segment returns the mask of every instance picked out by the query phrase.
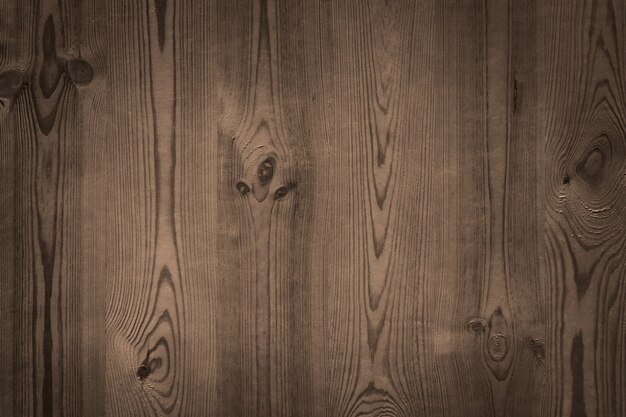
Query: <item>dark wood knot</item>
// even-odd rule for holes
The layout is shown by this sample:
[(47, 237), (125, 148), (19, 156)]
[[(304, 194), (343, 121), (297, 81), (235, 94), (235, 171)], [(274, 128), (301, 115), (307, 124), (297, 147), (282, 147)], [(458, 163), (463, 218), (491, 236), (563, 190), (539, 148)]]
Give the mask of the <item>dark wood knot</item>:
[[(594, 146), (587, 154), (577, 165), (576, 170), (577, 174), (586, 182), (593, 185), (601, 181), (603, 177), (603, 172), (607, 156), (601, 146)], [(604, 136), (599, 140), (601, 145), (608, 143), (608, 138)]]
[(140, 380), (144, 380), (145, 379), (150, 375), (150, 371), (149, 367), (145, 364), (141, 364), (138, 368), (137, 371), (137, 375)]
[(91, 82), (93, 78), (93, 69), (91, 65), (86, 61), (82, 59), (74, 59), (67, 62), (66, 66), (67, 68), (67, 72), (74, 83), (79, 84), (87, 84)]
[(264, 160), (259, 166), (257, 170), (257, 176), (261, 184), (267, 184), (272, 179), (274, 174), (275, 160), (271, 157)]
[(250, 192), (250, 187), (245, 182), (241, 181), (239, 181), (236, 185), (237, 190), (243, 195), (245, 195)]
[(543, 342), (542, 342), (538, 339), (531, 339), (529, 343), (530, 347), (531, 350), (534, 356), (540, 361), (542, 361), (545, 357), (545, 346)]
[(485, 320), (484, 320), (480, 318), (475, 318), (470, 320), (467, 324), (467, 328), (473, 333), (479, 333), (484, 332), (486, 324)]
[(506, 356), (509, 348), (509, 343), (507, 337), (501, 333), (497, 333), (491, 336), (489, 341), (488, 350), (490, 356), (494, 361), (499, 362), (503, 360)]
[(14, 96), (20, 89), (23, 83), (23, 74), (19, 71), (14, 70), (10, 70), (0, 74), (0, 97), (8, 98)]
[(563, 179), (562, 181), (564, 185), (568, 185), (570, 183), (570, 179), (569, 175), (566, 174)]
[(592, 178), (596, 176), (601, 170), (604, 163), (604, 155), (601, 149), (597, 148), (591, 151), (587, 156), (584, 162), (581, 164), (580, 169), (587, 177)]
[(276, 201), (277, 200), (281, 199), (286, 196), (289, 190), (288, 187), (284, 186), (280, 186), (274, 193), (274, 197)]

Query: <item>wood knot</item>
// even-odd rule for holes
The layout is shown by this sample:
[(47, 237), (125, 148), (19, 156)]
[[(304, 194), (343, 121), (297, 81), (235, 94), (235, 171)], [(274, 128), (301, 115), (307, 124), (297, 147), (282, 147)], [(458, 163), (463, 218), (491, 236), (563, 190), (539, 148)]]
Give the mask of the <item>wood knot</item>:
[(142, 364), (138, 367), (137, 372), (137, 376), (140, 380), (144, 380), (150, 375), (150, 371), (149, 367), (145, 364)]
[(260, 164), (257, 169), (257, 176), (260, 184), (263, 185), (268, 183), (273, 177), (274, 173), (275, 161), (273, 158), (269, 157)]
[(63, 61), (57, 56), (56, 47), (56, 34), (53, 17), (49, 14), (44, 27), (42, 42), (42, 47), (43, 59), (39, 71), (39, 86), (45, 98), (50, 98), (57, 87), (63, 72)]
[(286, 196), (289, 190), (288, 187), (284, 186), (280, 186), (274, 193), (274, 199), (277, 200), (281, 199)]
[(67, 62), (66, 66), (67, 72), (74, 83), (79, 84), (87, 84), (91, 82), (93, 78), (93, 70), (91, 65), (86, 61), (82, 59), (74, 59)]
[(245, 195), (250, 192), (250, 187), (245, 182), (241, 181), (239, 181), (236, 185), (237, 190), (241, 193), (239, 194)]
[(539, 361), (543, 361), (545, 357), (545, 346), (543, 342), (542, 342), (538, 339), (531, 339), (529, 343), (530, 347), (531, 350), (533, 354)]
[(564, 185), (568, 185), (570, 183), (570, 179), (569, 175), (566, 174), (563, 179), (562, 182)]
[(10, 70), (0, 74), (0, 97), (8, 98), (14, 96), (20, 89), (23, 83), (23, 74), (19, 71), (14, 70)]
[(494, 361), (499, 362), (503, 360), (506, 356), (508, 352), (509, 346), (508, 340), (506, 336), (501, 333), (497, 333), (491, 336), (489, 341), (488, 350), (490, 356)]
[(490, 318), (485, 328), (488, 332), (488, 336), (484, 338), (484, 357), (487, 365), (496, 379), (503, 382), (506, 378), (512, 365), (514, 355), (512, 351), (516, 347), (510, 343), (514, 338), (509, 328), (508, 324), (501, 307), (496, 307)]
[(466, 325), (467, 328), (473, 333), (479, 333), (484, 332), (486, 324), (485, 320), (484, 320), (480, 318), (474, 318), (469, 321)]
[(600, 175), (604, 165), (605, 160), (605, 156), (603, 152), (599, 147), (595, 147), (586, 155), (585, 159), (578, 164), (577, 168), (577, 172), (584, 180), (588, 182), (592, 182)]

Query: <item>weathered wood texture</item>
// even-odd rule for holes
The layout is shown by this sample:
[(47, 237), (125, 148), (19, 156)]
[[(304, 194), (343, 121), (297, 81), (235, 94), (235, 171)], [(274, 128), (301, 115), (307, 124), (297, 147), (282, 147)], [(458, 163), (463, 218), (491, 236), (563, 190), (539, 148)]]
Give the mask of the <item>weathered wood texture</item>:
[(9, 417), (112, 416), (223, 416), (626, 417), (626, 4), (621, 0), (54, 0), (0, 0), (0, 415)]

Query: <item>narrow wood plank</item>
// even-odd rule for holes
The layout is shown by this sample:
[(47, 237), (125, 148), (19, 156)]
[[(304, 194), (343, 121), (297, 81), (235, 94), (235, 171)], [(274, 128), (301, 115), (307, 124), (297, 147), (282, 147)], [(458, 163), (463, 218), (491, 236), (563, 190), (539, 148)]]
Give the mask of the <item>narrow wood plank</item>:
[(545, 232), (545, 215), (546, 205), (543, 193), (545, 186), (545, 139), (540, 132), (542, 86), (539, 78), (540, 68), (538, 56), (542, 45), (538, 32), (537, 8), (538, 2), (529, 0), (521, 2), (509, 2), (507, 16), (509, 28), (506, 88), (506, 166), (503, 227), (508, 298), (511, 308), (513, 329), (511, 373), (504, 411), (506, 415), (521, 416), (536, 416), (549, 415), (550, 383), (549, 373), (552, 363), (547, 359), (546, 346), (549, 340), (547, 311), (549, 304), (546, 279), (542, 269), (544, 247), (542, 243)]
[[(81, 120), (82, 149), (81, 158), (81, 200), (76, 202), (80, 207), (81, 229), (81, 274), (82, 304), (80, 312), (83, 324), (81, 330), (81, 360), (78, 364), (83, 377), (81, 389), (81, 412), (75, 415), (104, 416), (106, 408), (107, 398), (106, 380), (107, 354), (106, 314), (107, 302), (106, 293), (110, 268), (113, 263), (104, 245), (110, 235), (107, 232), (113, 223), (110, 218), (111, 212), (105, 212), (109, 196), (104, 193), (106, 187), (101, 181), (107, 178), (110, 167), (106, 166), (106, 145), (110, 140), (113, 127), (111, 116), (110, 83), (108, 71), (109, 50), (105, 36), (110, 30), (109, 21), (104, 18), (107, 14), (106, 4), (98, 1), (82, 1), (79, 9), (79, 56), (93, 68), (93, 79), (87, 84), (82, 83), (80, 91), (81, 95), (77, 117)], [(65, 7), (77, 13), (72, 3), (65, 3)]]
[(22, 52), (20, 47), (28, 43), (30, 36), (17, 29), (19, 22), (28, 27), (35, 12), (27, 4), (23, 9), (16, 1), (2, 4), (6, 22), (1, 33), (3, 47), (2, 52), (0, 83), (0, 102), (2, 161), (2, 196), (2, 219), (3, 245), (1, 255), (0, 306), (2, 314), (2, 338), (4, 347), (2, 351), (2, 373), (7, 376), (2, 381), (2, 408), (12, 415), (35, 408), (36, 394), (30, 381), (33, 374), (32, 367), (34, 359), (30, 350), (35, 342), (32, 330), (36, 319), (32, 315), (32, 283), (35, 279), (29, 267), (22, 268), (24, 261), (30, 263), (28, 257), (32, 255), (32, 237), (30, 207), (27, 188), (30, 179), (21, 177), (21, 172), (30, 173), (32, 164), (25, 141), (15, 139), (26, 134), (14, 102), (18, 102), (31, 50), (26, 49)]
[(175, 17), (174, 31), (176, 111), (175, 120), (175, 200), (176, 236), (180, 253), (184, 320), (181, 337), (181, 353), (183, 360), (180, 367), (182, 404), (179, 415), (202, 416), (219, 415), (216, 385), (224, 382), (218, 380), (218, 347), (221, 343), (217, 333), (218, 321), (223, 320), (218, 309), (221, 286), (227, 276), (220, 273), (219, 267), (223, 249), (219, 239), (220, 223), (218, 217), (221, 175), (219, 162), (218, 131), (219, 113), (217, 64), (219, 55), (217, 3), (203, 0), (190, 0), (167, 3)]
[(544, 141), (538, 133), (539, 109), (537, 63), (536, 3), (532, 0), (520, 2), (488, 2), (485, 16), (487, 57), (485, 67), (487, 98), (485, 103), (487, 139), (485, 143), (485, 183), (484, 195), (488, 218), (486, 234), (488, 245), (484, 275), (484, 289), (481, 304), (483, 328), (481, 334), (484, 360), (491, 390), (493, 416), (514, 416), (546, 415), (549, 397), (546, 352), (545, 282), (541, 270), (541, 238), (544, 226), (543, 173), (545, 161), (542, 150)]

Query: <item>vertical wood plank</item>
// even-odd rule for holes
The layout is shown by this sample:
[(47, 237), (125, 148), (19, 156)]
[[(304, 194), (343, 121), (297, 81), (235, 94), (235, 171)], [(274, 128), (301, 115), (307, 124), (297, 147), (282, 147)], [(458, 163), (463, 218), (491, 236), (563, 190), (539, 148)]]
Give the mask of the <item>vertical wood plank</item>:
[(546, 223), (544, 259), (546, 279), (549, 284), (546, 305), (550, 324), (549, 328), (552, 389), (550, 399), (550, 413), (570, 416), (617, 416), (626, 413), (624, 383), (624, 286), (625, 282), (626, 168), (625, 69), (626, 13), (623, 1), (591, 0), (573, 5), (567, 2), (553, 1), (542, 3), (540, 10), (542, 49), (542, 84), (545, 89), (542, 95), (545, 105), (542, 120), (542, 133), (545, 137), (545, 179)]
[(305, 21), (305, 2), (284, 3), (263, 0), (220, 5), (220, 18), (225, 54), (220, 71), (223, 77), (220, 92), (221, 110), (219, 144), (221, 150), (222, 182), (220, 221), (224, 226), (222, 272), (231, 279), (224, 286), (220, 332), (222, 365), (219, 379), (230, 383), (220, 385), (221, 411), (224, 415), (292, 416), (311, 415), (312, 389), (309, 379), (312, 364), (309, 360), (309, 283), (310, 207), (313, 200), (309, 148), (319, 140), (311, 136), (307, 111), (307, 75), (309, 71), (306, 65), (309, 51), (303, 48), (306, 37), (296, 30)]
[[(108, 278), (112, 275), (110, 265), (115, 265), (107, 249), (111, 246), (107, 232), (114, 221), (110, 216), (116, 212), (106, 211), (110, 196), (106, 193), (107, 187), (101, 180), (107, 179), (111, 167), (105, 166), (107, 146), (111, 139), (112, 130), (109, 68), (108, 63), (110, 52), (105, 38), (110, 28), (105, 4), (96, 1), (92, 2), (84, 1), (80, 3), (79, 38), (79, 55), (92, 66), (94, 76), (91, 82), (81, 86), (80, 104), (77, 114), (81, 122), (81, 140), (82, 144), (81, 163), (81, 201), (76, 203), (81, 209), (81, 275), (82, 303), (80, 310), (82, 321), (81, 360), (78, 364), (83, 376), (80, 399), (82, 412), (76, 415), (104, 416), (106, 411), (107, 395), (106, 369), (108, 365), (106, 319)], [(76, 2), (65, 6), (75, 11)]]
[(326, 135), (325, 159), (316, 165), (316, 195), (332, 195), (315, 204), (315, 245), (312, 252), (316, 270), (324, 279), (315, 298), (315, 320), (319, 322), (316, 363), (327, 364), (316, 381), (325, 395), (322, 415), (492, 415), (489, 384), (481, 366), (482, 348), (475, 349), (476, 336), (465, 327), (468, 321), (479, 314), (486, 251), (485, 172), (485, 118), (486, 83), (484, 79), (486, 22), (482, 2), (320, 2), (320, 28), (322, 87)]
[(546, 160), (544, 150), (546, 142), (540, 131), (542, 87), (538, 75), (540, 71), (538, 54), (541, 44), (538, 32), (537, 11), (538, 3), (532, 0), (523, 2), (509, 2), (508, 14), (509, 30), (507, 74), (507, 138), (504, 230), (507, 284), (514, 328), (512, 371), (505, 410), (507, 414), (524, 416), (549, 415), (550, 386), (549, 371), (552, 364), (547, 358), (546, 346), (549, 341), (547, 307), (547, 284), (542, 264), (544, 247), (542, 242), (545, 231), (545, 214), (546, 206), (543, 191), (545, 184), (544, 172)]
[(117, 263), (105, 265), (110, 274), (107, 284), (107, 401), (106, 415), (215, 415), (215, 345), (215, 311), (218, 256), (216, 242), (217, 187), (219, 175), (217, 156), (212, 51), (215, 21), (205, 20), (213, 15), (213, 3), (190, 1), (158, 1), (108, 2), (108, 24), (112, 26), (108, 40), (111, 56), (108, 61), (112, 101), (118, 105), (112, 108), (111, 136), (100, 150), (109, 158), (102, 166), (112, 167), (101, 181), (107, 200), (106, 212), (109, 216), (104, 248)]
[[(93, 355), (93, 346), (86, 342), (91, 332), (103, 334), (105, 324), (92, 314), (93, 310), (84, 308), (90, 296), (83, 280), (82, 176), (85, 124), (80, 114), (91, 106), (94, 89), (89, 87), (94, 77), (93, 66), (85, 58), (97, 53), (97, 44), (88, 42), (88, 37), (83, 31), (91, 4), (45, 2), (8, 5), (15, 22), (5, 27), (14, 31), (1, 35), (11, 40), (13, 53), (4, 53), (5, 58), (13, 57), (13, 61), (3, 62), (0, 77), (2, 104), (2, 144), (7, 153), (3, 154), (3, 168), (7, 168), (3, 192), (12, 204), (3, 207), (3, 216), (12, 226), (7, 257), (3, 259), (3, 316), (11, 320), (11, 328), (3, 328), (2, 339), (14, 345), (9, 349), (13, 368), (4, 367), (12, 392), (10, 404), (3, 396), (3, 409), (10, 415), (54, 416), (83, 414), (91, 409), (91, 404), (85, 404), (83, 391), (92, 383), (104, 383), (103, 375), (93, 368), (82, 368), (83, 361)], [(6, 310), (4, 301), (9, 294), (12, 298)]]
[(548, 394), (544, 388), (548, 383), (546, 356), (545, 280), (541, 270), (541, 240), (544, 224), (543, 171), (545, 160), (542, 153), (543, 141), (538, 132), (539, 108), (536, 49), (539, 44), (536, 31), (536, 5), (534, 1), (519, 2), (488, 2), (486, 11), (487, 31), (486, 43), (487, 47), (486, 78), (488, 92), (485, 107), (487, 115), (486, 168), (485, 200), (489, 218), (487, 232), (488, 246), (482, 307), (485, 327), (482, 333), (483, 355), (490, 383), (494, 415), (545, 415)]
[(216, 3), (199, 0), (172, 2), (170, 6), (175, 8), (175, 80), (176, 84), (175, 145), (175, 199), (176, 237), (180, 253), (184, 320), (181, 332), (181, 354), (183, 358), (180, 369), (182, 383), (180, 394), (182, 403), (179, 415), (210, 416), (219, 414), (215, 385), (222, 382), (217, 379), (219, 339), (217, 333), (217, 322), (221, 319), (218, 306), (222, 282), (229, 277), (219, 274), (220, 252), (218, 209), (220, 176), (218, 137), (219, 104), (217, 100), (218, 79), (216, 70), (219, 54), (217, 38), (218, 24)]

